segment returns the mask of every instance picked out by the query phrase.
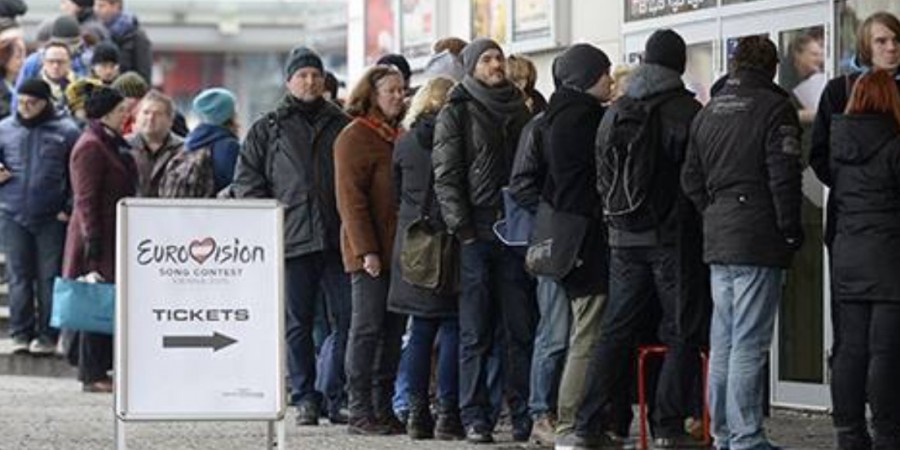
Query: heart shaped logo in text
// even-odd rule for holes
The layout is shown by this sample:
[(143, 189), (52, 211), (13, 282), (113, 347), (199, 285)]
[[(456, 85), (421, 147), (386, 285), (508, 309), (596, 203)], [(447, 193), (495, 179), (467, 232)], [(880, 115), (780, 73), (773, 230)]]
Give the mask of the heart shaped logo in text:
[(202, 264), (211, 256), (212, 256), (216, 248), (216, 243), (214, 239), (210, 237), (200, 240), (195, 240), (190, 243), (189, 249), (190, 255), (198, 264)]

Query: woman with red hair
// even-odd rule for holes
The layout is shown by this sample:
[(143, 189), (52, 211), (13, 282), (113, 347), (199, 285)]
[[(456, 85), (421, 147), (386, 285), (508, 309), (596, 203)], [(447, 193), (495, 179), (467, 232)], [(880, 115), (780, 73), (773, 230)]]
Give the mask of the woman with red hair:
[[(900, 358), (896, 357), (900, 342), (900, 222), (900, 97), (892, 72), (875, 70), (860, 77), (853, 88), (844, 115), (833, 116), (829, 165), (832, 184), (831, 195), (837, 211), (832, 249), (832, 294), (840, 312), (834, 324), (835, 344), (832, 365), (833, 375), (831, 385), (834, 412), (833, 417), (839, 449), (900, 449), (900, 391), (893, 385), (900, 377)], [(866, 400), (871, 410), (874, 435), (870, 437), (865, 417)]]

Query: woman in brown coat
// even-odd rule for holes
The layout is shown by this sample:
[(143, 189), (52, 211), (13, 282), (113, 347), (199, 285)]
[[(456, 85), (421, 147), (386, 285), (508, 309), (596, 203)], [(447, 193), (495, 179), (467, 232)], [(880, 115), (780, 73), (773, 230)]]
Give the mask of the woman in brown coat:
[[(71, 220), (68, 226), (64, 255), (63, 276), (74, 279), (95, 271), (105, 282), (115, 282), (115, 268), (116, 204), (119, 199), (135, 194), (137, 175), (133, 160), (127, 152), (128, 146), (119, 132), (127, 113), (122, 96), (115, 90), (104, 87), (96, 87), (88, 95), (85, 106), (89, 121), (86, 129), (75, 145), (69, 162), (74, 203)], [(80, 337), (79, 376), (85, 392), (112, 392), (112, 383), (107, 373), (112, 367), (112, 337), (108, 335), (83, 332)]]
[(390, 282), (389, 270), (396, 223), (396, 206), (392, 189), (392, 148), (398, 134), (397, 125), (404, 110), (404, 79), (400, 72), (388, 66), (375, 66), (367, 71), (352, 91), (348, 101), (347, 112), (355, 118), (338, 136), (334, 145), (337, 206), (341, 219), (341, 248), (345, 270), (351, 274), (352, 314), (345, 364), (348, 389), (350, 421), (349, 432), (353, 434), (397, 434), (405, 432), (405, 428), (392, 412), (391, 402), (400, 351), (400, 342), (405, 322), (402, 316), (387, 311), (387, 301)]

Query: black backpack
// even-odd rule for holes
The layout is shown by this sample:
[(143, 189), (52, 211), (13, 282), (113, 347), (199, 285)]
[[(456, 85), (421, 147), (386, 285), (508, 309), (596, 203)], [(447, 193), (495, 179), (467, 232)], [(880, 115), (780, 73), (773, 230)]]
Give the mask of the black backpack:
[(684, 93), (679, 91), (659, 95), (650, 99), (640, 100), (627, 96), (620, 97), (606, 114), (612, 114), (613, 123), (608, 136), (602, 138), (598, 150), (598, 186), (603, 202), (604, 214), (610, 227), (631, 231), (643, 231), (657, 226), (674, 203), (678, 192), (656, 192), (654, 183), (658, 170), (658, 164), (663, 143), (663, 133), (659, 110), (659, 106), (668, 100)]

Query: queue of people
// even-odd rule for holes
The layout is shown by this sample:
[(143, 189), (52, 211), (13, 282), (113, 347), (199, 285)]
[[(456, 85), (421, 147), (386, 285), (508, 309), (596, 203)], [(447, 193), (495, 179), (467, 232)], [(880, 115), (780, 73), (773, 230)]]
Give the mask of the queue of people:
[[(659, 29), (648, 38), (642, 62), (629, 70), (615, 70), (606, 53), (591, 44), (573, 44), (555, 57), (552, 72), (555, 90), (547, 101), (535, 88), (535, 65), (488, 39), (442, 39), (435, 44), (421, 87), (410, 87), (410, 67), (400, 55), (386, 55), (360, 77), (342, 102), (326, 91), (327, 72), (317, 52), (301, 45), (289, 53), (282, 72), (286, 94), (240, 136), (234, 93), (216, 86), (198, 93), (191, 106), (201, 122), (191, 131), (177, 129), (179, 113), (170, 97), (151, 89), (141, 71), (145, 37), (119, 0), (70, 1), (73, 11), (51, 22), (48, 43), (28, 57), (12, 16), (0, 19), (0, 93), (10, 98), (10, 114), (0, 122), (0, 216), (11, 290), (11, 331), (16, 352), (48, 355), (64, 341), (86, 392), (111, 392), (112, 342), (108, 334), (76, 333), (63, 338), (49, 324), (53, 276), (94, 276), (114, 283), (115, 203), (124, 196), (274, 198), (284, 204), (287, 370), (297, 426), (315, 426), (323, 416), (355, 433), (491, 443), (504, 409), (515, 439), (563, 449), (618, 449), (629, 445), (637, 345), (660, 342), (667, 349), (653, 386), (651, 424), (655, 448), (702, 448), (709, 444), (688, 425), (708, 404), (714, 449), (777, 450), (763, 431), (764, 373), (785, 271), (805, 241), (800, 219), (802, 138), (797, 102), (773, 81), (780, 61), (774, 43), (762, 36), (740, 38), (729, 67), (703, 106), (681, 80), (688, 60), (685, 42), (675, 30)], [(830, 80), (817, 107), (810, 164), (830, 190), (825, 245), (830, 253), (834, 344), (832, 392), (837, 449), (900, 449), (900, 398), (890, 382), (900, 375), (897, 357), (900, 290), (893, 255), (900, 251), (900, 21), (889, 13), (876, 13), (859, 27), (858, 60), (867, 70)], [(452, 236), (453, 285), (424, 286), (403, 262), (410, 224), (425, 222), (433, 233)], [(323, 298), (331, 348), (317, 356), (314, 332), (318, 305)], [(709, 349), (708, 398), (704, 398), (700, 355)]]

